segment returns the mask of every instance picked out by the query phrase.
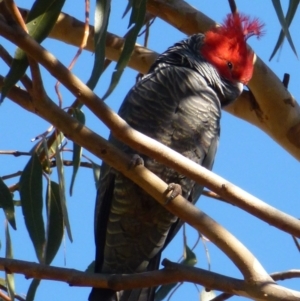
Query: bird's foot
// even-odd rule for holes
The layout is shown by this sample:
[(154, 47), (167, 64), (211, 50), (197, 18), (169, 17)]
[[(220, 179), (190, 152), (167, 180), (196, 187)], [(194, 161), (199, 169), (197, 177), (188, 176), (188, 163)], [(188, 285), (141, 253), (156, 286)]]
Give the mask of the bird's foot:
[(131, 169), (139, 165), (144, 165), (144, 161), (142, 157), (141, 158), (138, 154), (134, 154), (131, 159), (130, 161), (129, 168), (130, 169)]
[(168, 196), (167, 197), (167, 198), (165, 202), (165, 206), (167, 204), (179, 195), (183, 194), (182, 193), (182, 190), (181, 185), (174, 183), (170, 183), (168, 186), (168, 187), (166, 191), (167, 195), (170, 191), (172, 193)]

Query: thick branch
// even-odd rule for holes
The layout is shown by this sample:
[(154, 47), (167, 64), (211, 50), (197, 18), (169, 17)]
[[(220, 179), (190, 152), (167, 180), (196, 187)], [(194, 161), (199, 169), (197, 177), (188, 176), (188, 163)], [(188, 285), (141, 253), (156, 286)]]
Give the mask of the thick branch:
[(179, 282), (188, 282), (200, 284), (210, 289), (214, 289), (258, 300), (271, 300), (278, 301), (282, 300), (295, 301), (300, 299), (300, 293), (290, 290), (280, 290), (280, 286), (275, 286), (276, 296), (272, 293), (263, 295), (253, 284), (237, 279), (215, 273), (198, 268), (190, 267), (168, 262), (168, 268), (156, 271), (127, 275), (112, 275), (85, 273), (77, 270), (50, 266), (35, 263), (12, 259), (0, 258), (0, 269), (7, 272), (23, 274), (27, 278), (45, 279), (65, 282), (72, 286), (89, 287), (97, 287), (108, 288), (116, 290), (121, 290), (161, 285)]
[[(79, 123), (69, 115), (48, 99), (38, 99), (34, 104), (39, 115), (53, 124), (63, 132), (70, 139), (83, 146), (115, 168), (119, 170), (138, 184), (163, 205), (165, 202), (167, 184), (153, 174), (143, 166), (138, 166), (133, 169), (129, 169), (130, 159), (124, 154), (109, 144), (103, 139)], [(201, 232), (224, 251), (240, 269), (246, 278), (250, 280), (250, 283), (256, 283), (256, 286), (251, 288), (249, 292), (252, 297), (257, 294), (261, 294), (261, 285), (269, 300), (278, 300), (278, 294), (281, 296), (282, 292), (288, 295), (291, 293), (284, 288), (280, 288), (280, 293), (276, 292), (275, 296), (272, 292), (274, 288), (277, 290), (277, 286), (272, 284), (271, 280), (253, 255), (238, 241), (229, 233), (219, 225), (199, 210), (192, 205), (182, 197), (178, 196), (173, 201), (166, 205), (166, 208)], [(17, 102), (26, 109), (28, 102), (33, 103), (33, 101), (27, 98)], [(139, 275), (135, 276), (139, 279)], [(28, 106), (29, 110), (32, 107)]]
[[(239, 118), (243, 119), (258, 127), (264, 131), (298, 160), (300, 159), (300, 108), (293, 96), (288, 92), (280, 80), (268, 67), (261, 59), (257, 58), (255, 65), (255, 69), (254, 74), (249, 86), (255, 98), (255, 101), (246, 91), (241, 95), (238, 100), (228, 107), (225, 110)], [(217, 23), (212, 20), (182, 0), (167, 1), (159, 0), (148, 0), (148, 11), (164, 20), (181, 31), (187, 34), (192, 34), (198, 32), (204, 32)], [(57, 23), (50, 34), (50, 37), (60, 40), (73, 45), (79, 45), (83, 34), (84, 24), (76, 19), (66, 14), (61, 14)], [(157, 53), (138, 45), (136, 45), (129, 64), (130, 67), (142, 73), (146, 73), (151, 65), (157, 57)], [(106, 54), (109, 59), (116, 61), (119, 57), (123, 46), (124, 40), (108, 32), (106, 46)], [(90, 33), (86, 49), (93, 52), (93, 27), (90, 27)]]
[(195, 207), (181, 196), (176, 197), (172, 202), (165, 204), (168, 185), (158, 177), (143, 166), (139, 165), (134, 168), (128, 168), (131, 164), (131, 160), (128, 156), (99, 136), (81, 124), (60, 108), (48, 98), (39, 97), (36, 102), (28, 96), (20, 101), (19, 98), (15, 101), (25, 109), (31, 109), (28, 103), (34, 104), (35, 108), (33, 112), (38, 112), (39, 116), (48, 121), (65, 134), (67, 138), (82, 146), (97, 156), (132, 180), (140, 186), (175, 215), (188, 223), (208, 238), (227, 254), (240, 270), (246, 279), (251, 279), (254, 281), (260, 281), (262, 276), (266, 281), (267, 274), (253, 255), (231, 234), (204, 213)]
[[(84, 23), (73, 17), (65, 13), (61, 13), (55, 25), (49, 35), (50, 38), (53, 38), (75, 46), (80, 46), (84, 32)], [(158, 54), (146, 48), (139, 45), (136, 45), (129, 61), (128, 66), (144, 74), (148, 71), (150, 66), (154, 62), (158, 55)], [(124, 39), (113, 34), (108, 32), (106, 39), (106, 56), (109, 60), (116, 61), (118, 60), (122, 51), (124, 44)], [(89, 34), (87, 42), (85, 49), (92, 52), (94, 51), (94, 27), (90, 26), (89, 30)], [(20, 9), (24, 18), (28, 15), (28, 10), (21, 8)], [(1, 2), (0, 5), (1, 8)]]
[[(108, 126), (116, 138), (132, 147), (138, 151), (156, 159), (212, 190), (228, 201), (265, 221), (274, 226), (295, 236), (300, 237), (300, 221), (292, 218), (288, 215), (283, 213), (228, 182), (224, 179), (216, 175), (181, 155), (158, 142), (134, 130), (121, 118), (114, 112), (82, 82), (75, 76), (52, 55), (44, 49), (28, 35), (15, 29), (12, 29), (0, 20), (0, 34), (20, 47), (37, 60), (55, 77), (62, 83), (83, 103), (100, 119)], [(56, 123), (50, 122), (56, 126)]]
[[(157, 142), (133, 130), (116, 114), (107, 107), (99, 98), (74, 76), (49, 53), (27, 35), (17, 30), (12, 30), (0, 20), (0, 34), (19, 46), (43, 65), (57, 78), (77, 97), (90, 108), (96, 112), (98, 117), (102, 119), (112, 130), (116, 136), (133, 147), (141, 150), (150, 156), (153, 151), (161, 161), (165, 160), (169, 166), (174, 161), (176, 170), (185, 169), (184, 173), (188, 174), (186, 169), (195, 168), (209, 176), (214, 175), (204, 169)], [(143, 166), (138, 166), (133, 169), (128, 169), (130, 162), (129, 158), (75, 120), (48, 99), (39, 100), (34, 102), (34, 109), (39, 115), (53, 124), (72, 140), (83, 146), (134, 181), (162, 204), (164, 204), (167, 185)], [(252, 282), (257, 282), (264, 286), (262, 290), (268, 295), (277, 298), (272, 292), (275, 287), (266, 273), (251, 253), (228, 232), (180, 196), (165, 207), (201, 232), (224, 251), (239, 268), (245, 277)], [(175, 154), (184, 165), (178, 163), (177, 159), (173, 161)], [(222, 185), (221, 189), (226, 191), (226, 185)], [(171, 153), (172, 158), (167, 160), (171, 156), (167, 153)], [(286, 291), (282, 287), (278, 289)]]
[[(296, 158), (300, 161), (300, 108), (298, 104), (291, 94), (286, 89), (280, 80), (258, 56), (257, 58), (253, 77), (249, 84), (249, 87), (255, 98), (257, 103), (254, 107), (252, 103), (247, 97), (242, 97), (225, 110), (232, 114), (249, 122), (263, 130)], [(203, 32), (216, 23), (207, 17), (184, 1), (180, 0), (169, 1), (157, 0), (148, 0), (148, 11), (164, 20), (184, 33), (191, 34), (199, 32)]]

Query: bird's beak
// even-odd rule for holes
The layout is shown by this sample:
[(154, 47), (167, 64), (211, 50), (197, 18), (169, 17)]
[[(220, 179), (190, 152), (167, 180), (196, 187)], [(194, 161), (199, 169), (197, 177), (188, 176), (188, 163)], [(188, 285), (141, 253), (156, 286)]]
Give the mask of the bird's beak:
[(238, 82), (237, 81), (236, 86), (240, 93), (238, 94), (241, 94), (243, 92), (244, 84), (240, 82)]

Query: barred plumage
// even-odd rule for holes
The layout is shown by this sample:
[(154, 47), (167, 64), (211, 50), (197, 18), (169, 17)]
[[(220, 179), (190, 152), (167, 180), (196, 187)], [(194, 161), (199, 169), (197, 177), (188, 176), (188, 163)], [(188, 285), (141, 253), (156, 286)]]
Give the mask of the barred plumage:
[[(221, 106), (225, 105), (235, 100), (242, 91), (243, 85), (237, 80), (222, 78), (214, 66), (202, 56), (201, 51), (205, 38), (204, 34), (196, 34), (181, 42), (177, 43), (160, 56), (148, 72), (128, 93), (119, 111), (120, 116), (133, 128), (157, 140), (206, 168), (211, 169), (217, 149), (220, 131)], [(182, 223), (177, 217), (173, 215), (135, 184), (127, 178), (104, 163), (102, 167), (95, 216), (95, 229), (96, 251), (95, 272), (112, 273), (137, 273), (158, 268), (162, 251), (178, 231)], [(201, 195), (203, 187), (179, 173), (142, 154), (138, 154), (143, 158), (145, 166), (167, 183), (176, 183), (181, 185), (183, 196), (194, 204)], [(111, 301), (115, 300), (146, 301), (154, 300), (154, 289), (148, 289), (127, 291), (118, 293), (110, 290), (100, 289), (93, 289), (89, 301)], [(111, 136), (109, 141), (131, 156), (138, 153)]]

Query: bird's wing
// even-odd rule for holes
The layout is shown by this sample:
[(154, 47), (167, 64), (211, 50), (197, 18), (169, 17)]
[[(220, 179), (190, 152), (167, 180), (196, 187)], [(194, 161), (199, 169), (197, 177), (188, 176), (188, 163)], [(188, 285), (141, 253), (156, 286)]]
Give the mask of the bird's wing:
[[(119, 111), (120, 116), (126, 120), (130, 126), (170, 147), (199, 164), (204, 164), (211, 168), (214, 155), (219, 134), (220, 107), (217, 96), (213, 90), (194, 70), (173, 66), (169, 66), (158, 70), (142, 79), (128, 94)], [(96, 208), (96, 272), (115, 273), (132, 273), (157, 268), (161, 252), (178, 231), (182, 223), (138, 186), (121, 174), (104, 164), (102, 170)], [(194, 203), (201, 193), (200, 186), (193, 181), (152, 159), (141, 154), (145, 162), (145, 166), (168, 183), (173, 182), (180, 184), (183, 190), (183, 196)], [(153, 299), (153, 294), (146, 291), (132, 292), (122, 294), (128, 296), (128, 300), (142, 300)], [(116, 146), (130, 155), (139, 153), (110, 136), (110, 141)], [(101, 300), (114, 300), (109, 297)]]

